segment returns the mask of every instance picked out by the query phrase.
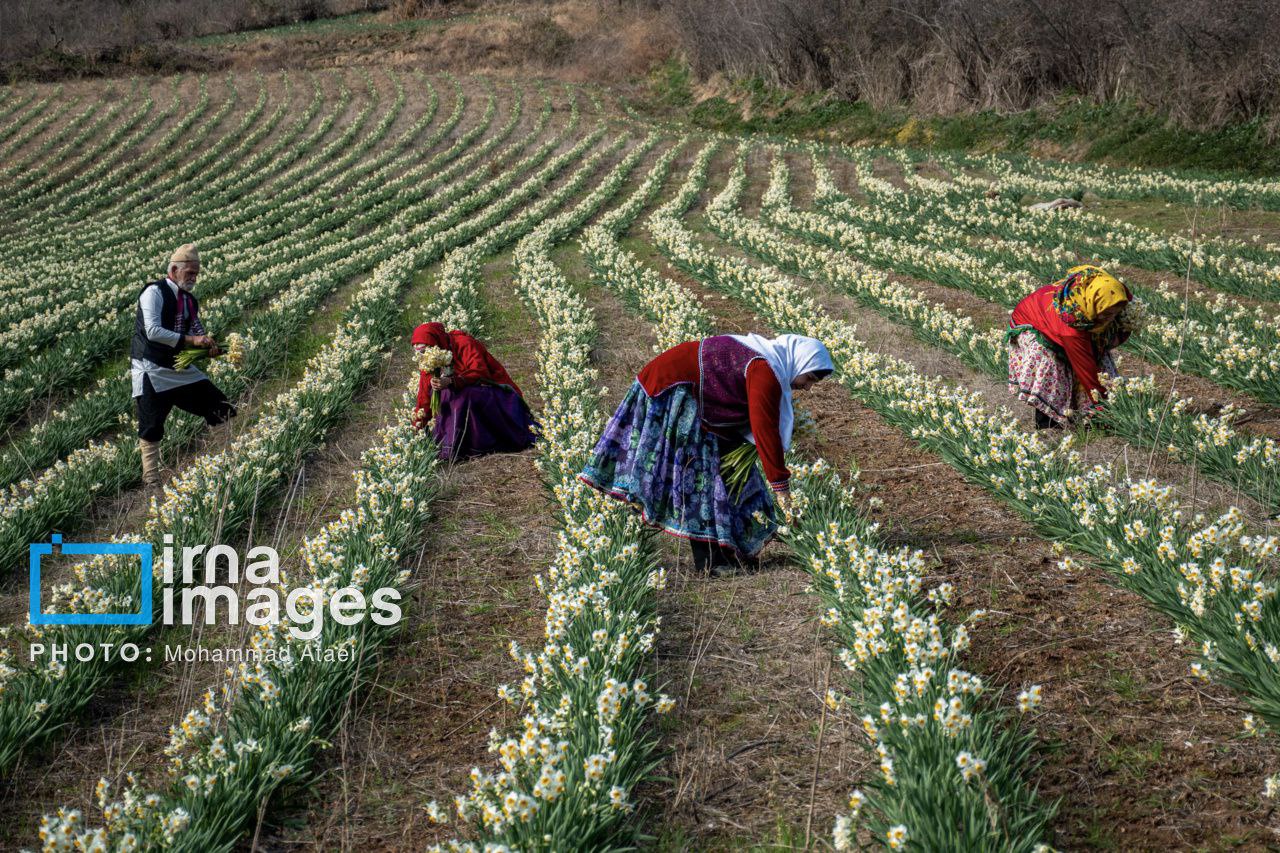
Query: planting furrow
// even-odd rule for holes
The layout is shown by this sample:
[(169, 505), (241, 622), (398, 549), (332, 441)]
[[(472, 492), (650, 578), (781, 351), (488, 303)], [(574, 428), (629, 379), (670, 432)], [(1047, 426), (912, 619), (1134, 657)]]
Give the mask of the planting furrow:
[[(674, 160), (683, 148), (684, 140), (680, 140), (664, 153), (640, 187), (621, 205), (595, 225), (586, 229), (580, 241), (580, 246), (595, 283), (618, 294), (628, 305), (644, 314), (653, 324), (658, 340), (657, 347), (665, 349), (685, 341), (705, 336), (710, 326), (710, 318), (698, 300), (678, 285), (641, 263), (620, 245), (617, 238), (627, 230), (660, 189)], [(693, 171), (704, 171), (716, 147), (713, 143), (704, 148), (695, 160)], [(683, 196), (691, 204), (694, 193)]]

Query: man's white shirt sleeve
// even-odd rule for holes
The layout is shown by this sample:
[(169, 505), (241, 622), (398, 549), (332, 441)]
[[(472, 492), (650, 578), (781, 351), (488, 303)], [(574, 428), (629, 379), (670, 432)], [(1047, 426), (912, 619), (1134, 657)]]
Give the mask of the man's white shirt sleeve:
[(144, 333), (150, 341), (170, 346), (175, 346), (182, 340), (182, 335), (175, 331), (165, 329), (161, 322), (163, 300), (158, 287), (148, 287), (139, 299), (143, 317)]

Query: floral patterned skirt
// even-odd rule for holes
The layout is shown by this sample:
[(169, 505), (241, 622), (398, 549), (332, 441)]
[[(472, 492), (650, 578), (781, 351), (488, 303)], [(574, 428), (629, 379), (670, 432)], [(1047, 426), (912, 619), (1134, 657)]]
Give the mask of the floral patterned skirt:
[[(1096, 405), (1086, 394), (1082, 386), (1076, 382), (1074, 373), (1068, 362), (1044, 345), (1034, 331), (1024, 331), (1011, 340), (1009, 350), (1008, 384), (1011, 393), (1060, 424), (1069, 425), (1080, 413), (1093, 409)], [(1118, 374), (1112, 356), (1108, 352), (1099, 362), (1100, 369), (1113, 377)]]
[(579, 479), (606, 494), (630, 504), (646, 523), (682, 538), (718, 543), (753, 558), (776, 533), (772, 496), (758, 468), (754, 469), (739, 495), (731, 497), (720, 474), (721, 439), (702, 427), (696, 398), (688, 385), (677, 385), (651, 399), (638, 381), (634, 383), (606, 427)]

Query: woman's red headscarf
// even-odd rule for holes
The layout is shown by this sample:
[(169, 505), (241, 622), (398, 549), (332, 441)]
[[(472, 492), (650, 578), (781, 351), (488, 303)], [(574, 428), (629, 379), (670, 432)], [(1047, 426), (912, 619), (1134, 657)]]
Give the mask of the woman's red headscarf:
[[(460, 330), (446, 331), (443, 324), (435, 322), (420, 325), (413, 331), (412, 344), (423, 344), (450, 351), (453, 355), (453, 388), (459, 390), (478, 382), (510, 386), (518, 395), (522, 393), (500, 362), (492, 356), (482, 342)], [(419, 378), (418, 407), (425, 410), (429, 409), (431, 396), (430, 378), (424, 371)]]
[(421, 344), (447, 350), (451, 349), (449, 337), (444, 325), (438, 322), (433, 322), (419, 325), (414, 331), (412, 337), (412, 344), (417, 345)]

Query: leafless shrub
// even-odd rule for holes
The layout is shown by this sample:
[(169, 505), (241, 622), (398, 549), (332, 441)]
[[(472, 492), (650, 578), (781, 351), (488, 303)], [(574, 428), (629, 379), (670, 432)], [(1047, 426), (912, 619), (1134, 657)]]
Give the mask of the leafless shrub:
[(829, 88), (846, 97), (863, 98), (875, 104), (908, 103), (942, 112), (983, 108), (1026, 108), (1070, 90), (1102, 101), (1128, 99), (1164, 111), (1183, 123), (1219, 124), (1271, 114), (1280, 103), (1280, 4), (1257, 0), (1224, 3), (1213, 0), (666, 0), (664, 4), (679, 29), (684, 47), (697, 73), (758, 77), (768, 82), (815, 89)]
[(110, 53), (121, 53), (166, 40), (309, 20), (347, 12), (385, 7), (389, 0), (1, 0), (0, 5), (0, 62), (28, 60), (49, 54), (91, 60)]
[(440, 15), (452, 13), (453, 9), (461, 4), (452, 0), (396, 0), (391, 4), (392, 16), (398, 20), (405, 20), (436, 17)]

